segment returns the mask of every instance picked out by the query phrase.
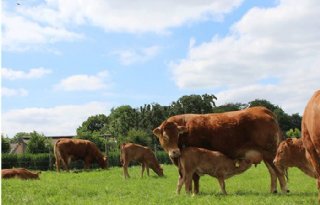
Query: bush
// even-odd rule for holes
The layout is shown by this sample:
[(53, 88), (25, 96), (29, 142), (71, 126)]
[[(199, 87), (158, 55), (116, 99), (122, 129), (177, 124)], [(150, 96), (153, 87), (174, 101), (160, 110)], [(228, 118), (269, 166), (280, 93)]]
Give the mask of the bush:
[[(51, 154), (51, 159), (50, 159), (50, 155), (47, 153), (43, 153), (45, 154), (2, 154), (2, 168), (14, 168), (12, 167), (19, 168), (23, 168), (39, 170), (47, 170), (51, 168), (50, 166), (51, 166), (54, 161), (53, 162), (54, 158)], [(51, 160), (52, 163), (50, 163), (50, 161)]]
[[(46, 153), (42, 154), (27, 154), (2, 154), (1, 158), (2, 158), (2, 169), (15, 168), (24, 168), (34, 170), (51, 170), (55, 169), (54, 165), (55, 163), (55, 159), (53, 154)], [(109, 152), (108, 157), (108, 167), (121, 166), (120, 161), (120, 154), (118, 150), (113, 152)], [(156, 156), (160, 164), (171, 164), (168, 154), (163, 151), (156, 152)], [(84, 162), (80, 160), (72, 161), (69, 168), (72, 169), (83, 169)], [(94, 168), (99, 168), (99, 165), (97, 163), (93, 163), (91, 167)], [(137, 162), (133, 162), (132, 165), (137, 165)]]

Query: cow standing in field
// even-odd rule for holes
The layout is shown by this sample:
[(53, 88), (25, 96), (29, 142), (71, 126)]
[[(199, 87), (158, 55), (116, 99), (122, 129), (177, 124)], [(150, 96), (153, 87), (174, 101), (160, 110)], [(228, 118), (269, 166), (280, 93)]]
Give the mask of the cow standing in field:
[(146, 167), (147, 171), (147, 175), (149, 176), (149, 168), (150, 168), (159, 176), (163, 176), (163, 170), (160, 166), (157, 160), (155, 155), (151, 150), (150, 148), (140, 145), (132, 143), (124, 143), (120, 145), (120, 153), (121, 151), (120, 157), (120, 161), (123, 167), (124, 176), (125, 178), (129, 178), (128, 167), (130, 162), (132, 161), (136, 161), (140, 163), (141, 163), (142, 169), (141, 173), (141, 177), (143, 177), (143, 174)]
[(289, 138), (280, 143), (277, 150), (277, 154), (274, 160), (274, 163), (278, 169), (282, 172), (286, 174), (287, 172), (288, 167), (296, 167), (298, 168), (306, 174), (311, 177), (316, 177), (316, 174), (314, 169), (307, 159), (306, 156), (306, 151), (303, 145), (302, 139), (300, 138)]
[(93, 161), (95, 161), (99, 164), (101, 168), (107, 168), (107, 157), (104, 156), (93, 142), (87, 140), (77, 139), (59, 139), (56, 143), (54, 147), (54, 151), (56, 160), (56, 166), (57, 172), (60, 172), (60, 163), (62, 162), (63, 165), (66, 170), (69, 171), (69, 165), (72, 159), (73, 160), (77, 160), (79, 159), (84, 161), (84, 169), (88, 169)]
[(3, 179), (16, 178), (27, 180), (28, 179), (39, 179), (39, 174), (42, 172), (38, 172), (34, 173), (24, 168), (15, 168), (11, 169), (2, 169), (1, 171), (1, 175)]
[(262, 160), (262, 156), (259, 152), (252, 150), (247, 151), (243, 159), (233, 160), (229, 158), (225, 155), (220, 152), (207, 150), (207, 149), (191, 147), (187, 147), (182, 150), (179, 159), (179, 172), (181, 175), (178, 182), (177, 189), (177, 193), (179, 194), (182, 186), (185, 184), (186, 193), (190, 193), (192, 190), (192, 178), (195, 173), (200, 176), (204, 174), (207, 174), (218, 179), (222, 193), (227, 194), (225, 187), (225, 180), (237, 174), (239, 174), (250, 168), (252, 164), (258, 164)]
[(302, 138), (305, 149), (306, 147), (307, 153), (307, 158), (313, 167), (316, 173), (318, 192), (318, 200), (320, 204), (320, 90), (319, 90), (314, 93), (314, 94), (309, 101), (305, 108), (304, 113), (302, 119)]
[[(264, 107), (253, 107), (242, 110), (222, 113), (206, 114), (185, 114), (173, 116), (164, 121), (161, 125), (152, 131), (158, 138), (161, 145), (168, 154), (176, 166), (180, 153), (180, 149), (184, 147), (195, 147), (204, 148), (221, 152), (232, 159), (241, 158), (247, 150), (258, 150), (262, 155), (264, 161), (269, 171), (271, 178), (271, 193), (277, 193), (277, 178), (279, 179), (280, 185), (283, 192), (288, 192), (284, 175), (278, 171), (273, 163), (273, 160), (276, 154), (277, 146), (280, 141), (281, 136), (279, 126), (273, 113)], [(195, 193), (199, 191), (199, 177), (196, 173), (193, 177)]]

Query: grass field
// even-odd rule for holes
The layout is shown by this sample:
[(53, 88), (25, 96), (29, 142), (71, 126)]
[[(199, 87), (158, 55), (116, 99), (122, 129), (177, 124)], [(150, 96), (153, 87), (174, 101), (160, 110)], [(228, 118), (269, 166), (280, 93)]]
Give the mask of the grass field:
[(141, 204), (145, 205), (154, 204), (206, 204), (247, 205), (268, 204), (272, 205), (283, 204), (317, 204), (317, 192), (315, 180), (305, 175), (297, 169), (289, 169), (289, 175), (290, 179), (289, 184), (290, 194), (269, 194), (270, 178), (264, 165), (260, 164), (257, 168), (252, 168), (242, 174), (226, 180), (226, 189), (229, 195), (225, 196), (220, 194), (220, 189), (216, 179), (208, 176), (203, 176), (200, 181), (200, 194), (194, 197), (185, 194), (184, 187), (180, 196), (175, 193), (178, 176), (176, 167), (169, 165), (164, 165), (164, 169), (165, 177), (159, 178), (150, 169), (150, 177), (140, 178), (140, 167), (136, 166), (129, 168), (130, 179), (124, 180), (121, 168), (115, 167), (108, 170), (95, 170), (76, 173), (57, 173), (52, 171), (42, 172), (40, 180), (30, 181), (23, 181), (16, 179), (6, 180), (2, 180), (2, 205), (43, 204), (90, 204), (94, 205), (99, 204), (128, 204), (132, 205)]

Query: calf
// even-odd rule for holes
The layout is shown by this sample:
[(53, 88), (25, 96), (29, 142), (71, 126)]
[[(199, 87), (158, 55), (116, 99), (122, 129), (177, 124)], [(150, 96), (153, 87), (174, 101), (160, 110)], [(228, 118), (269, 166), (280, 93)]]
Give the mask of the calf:
[(306, 151), (303, 145), (302, 139), (300, 138), (289, 138), (286, 140), (281, 142), (278, 147), (277, 152), (277, 154), (274, 160), (274, 163), (279, 170), (283, 173), (287, 173), (288, 166), (289, 167), (296, 167), (311, 177), (316, 177), (316, 174), (314, 169), (307, 159), (306, 156)]
[(99, 164), (101, 168), (107, 168), (107, 157), (103, 156), (103, 155), (94, 143), (88, 140), (76, 139), (59, 139), (55, 144), (54, 148), (54, 152), (56, 160), (56, 166), (57, 172), (60, 172), (60, 165), (61, 161), (67, 171), (69, 171), (69, 164), (73, 159), (77, 160), (78, 159), (83, 160), (85, 164), (84, 167), (85, 169), (89, 168), (92, 162), (95, 161)]
[[(218, 179), (221, 188), (222, 194), (227, 194), (225, 187), (225, 179), (229, 178), (237, 174), (239, 174), (250, 168), (252, 164), (258, 164), (262, 160), (262, 156), (259, 152), (252, 150), (247, 151), (243, 159), (233, 160), (229, 158), (225, 155), (220, 152), (216, 151), (211, 151), (206, 149), (193, 147), (188, 147), (183, 149), (179, 160), (179, 173), (180, 175), (177, 187), (177, 193), (179, 194), (184, 183), (185, 187), (187, 193), (190, 193), (192, 189), (192, 178), (195, 173), (200, 176), (206, 174), (207, 174)], [(198, 192), (194, 192), (195, 194)]]
[(26, 169), (22, 168), (14, 168), (12, 169), (2, 169), (1, 171), (1, 175), (3, 179), (16, 178), (27, 180), (28, 179), (39, 179), (39, 174), (42, 172), (38, 172), (34, 173)]
[(137, 144), (131, 143), (124, 143), (120, 145), (120, 153), (121, 151), (120, 157), (120, 161), (123, 167), (124, 176), (125, 178), (129, 178), (130, 177), (128, 173), (128, 166), (131, 161), (137, 161), (142, 164), (142, 168), (141, 177), (143, 177), (144, 170), (146, 167), (148, 176), (149, 176), (149, 167), (157, 174), (160, 176), (163, 176), (163, 170), (160, 166), (154, 154), (151, 150), (150, 148), (142, 146)]

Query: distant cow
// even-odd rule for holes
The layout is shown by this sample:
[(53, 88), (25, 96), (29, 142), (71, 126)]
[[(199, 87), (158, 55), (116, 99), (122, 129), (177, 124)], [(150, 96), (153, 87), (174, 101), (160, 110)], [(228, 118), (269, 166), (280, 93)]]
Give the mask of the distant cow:
[(296, 167), (311, 177), (316, 177), (315, 171), (311, 164), (309, 162), (306, 157), (306, 151), (303, 145), (302, 139), (300, 138), (289, 138), (284, 141), (281, 142), (278, 147), (277, 152), (276, 158), (274, 159), (274, 163), (279, 170), (284, 173), (286, 173), (289, 166), (290, 167)]
[(314, 93), (314, 94), (309, 101), (305, 108), (304, 113), (302, 119), (302, 138), (305, 149), (306, 147), (307, 153), (307, 158), (314, 168), (316, 173), (317, 182), (318, 190), (318, 200), (320, 204), (320, 90), (319, 90)]
[(101, 168), (106, 168), (107, 166), (107, 157), (104, 157), (97, 147), (94, 143), (88, 140), (76, 139), (59, 139), (56, 143), (54, 147), (54, 151), (56, 160), (56, 166), (57, 172), (60, 172), (60, 163), (62, 162), (63, 165), (66, 170), (69, 171), (69, 163), (73, 160), (77, 160), (79, 159), (84, 161), (84, 167), (85, 169), (89, 168), (92, 162), (95, 161), (99, 164)]
[(179, 160), (179, 172), (181, 175), (179, 178), (177, 189), (177, 193), (179, 194), (182, 186), (185, 184), (186, 192), (190, 193), (192, 189), (192, 178), (195, 173), (200, 176), (204, 174), (207, 174), (214, 177), (218, 179), (221, 188), (222, 194), (227, 194), (225, 187), (225, 180), (237, 174), (239, 174), (250, 168), (252, 164), (256, 164), (262, 162), (262, 156), (259, 152), (252, 150), (247, 151), (244, 158), (237, 160), (233, 160), (229, 158), (225, 155), (220, 152), (207, 150), (207, 149), (191, 147), (188, 147), (182, 150)]
[(39, 179), (39, 174), (42, 172), (38, 172), (34, 173), (26, 169), (22, 168), (15, 168), (11, 169), (2, 169), (1, 171), (1, 175), (3, 179), (15, 178), (24, 179), (24, 180), (29, 179)]
[(143, 177), (144, 170), (146, 167), (148, 176), (149, 176), (149, 168), (151, 168), (157, 175), (162, 176), (163, 176), (163, 170), (160, 166), (157, 160), (155, 155), (151, 150), (150, 148), (140, 145), (132, 143), (124, 143), (120, 145), (120, 150), (121, 154), (120, 157), (120, 161), (123, 167), (124, 176), (125, 178), (129, 178), (128, 167), (130, 162), (132, 161), (136, 161), (140, 163), (141, 163), (142, 168), (141, 177)]
[[(281, 135), (278, 123), (273, 113), (264, 107), (253, 107), (242, 110), (222, 113), (204, 114), (185, 114), (173, 116), (164, 121), (161, 125), (152, 131), (158, 138), (162, 147), (169, 155), (173, 162), (177, 165), (177, 161), (180, 155), (180, 150), (184, 147), (195, 147), (204, 148), (221, 152), (232, 159), (241, 158), (247, 150), (258, 150), (261, 154), (271, 176), (271, 192), (277, 192), (277, 179), (278, 177), (283, 192), (287, 192), (286, 182), (283, 174), (278, 171), (272, 161), (276, 155), (277, 146), (280, 141)], [(196, 192), (198, 191), (199, 183), (199, 177), (196, 173), (193, 177)]]

